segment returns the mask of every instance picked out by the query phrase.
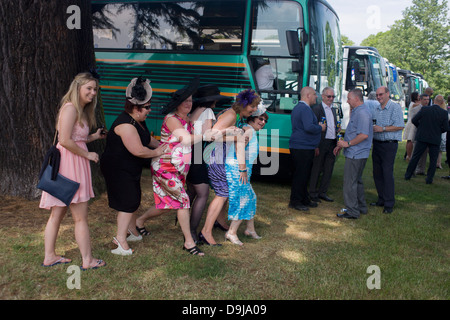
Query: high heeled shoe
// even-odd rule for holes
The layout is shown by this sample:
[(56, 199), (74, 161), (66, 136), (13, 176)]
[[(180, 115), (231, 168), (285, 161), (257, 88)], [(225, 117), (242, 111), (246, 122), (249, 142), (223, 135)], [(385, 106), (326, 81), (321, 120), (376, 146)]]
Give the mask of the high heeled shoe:
[(111, 250), (111, 253), (118, 255), (126, 256), (128, 255), (132, 255), (133, 253), (133, 251), (130, 247), (128, 250), (124, 250), (119, 241), (114, 237), (112, 238), (114, 239), (113, 243), (117, 244), (118, 247), (115, 249)]
[(217, 221), (215, 221), (213, 227), (214, 228), (218, 228), (223, 231), (228, 231), (229, 229), (229, 227), (227, 226), (225, 227)]
[(134, 241), (139, 241), (143, 239), (142, 235), (139, 234), (138, 236), (134, 235), (131, 231), (132, 230), (128, 230), (128, 231), (130, 234), (127, 238), (127, 242)]
[(189, 249), (187, 248), (183, 245), (183, 250), (186, 250), (189, 254), (193, 255), (204, 256), (204, 252), (200, 250), (197, 246), (195, 246)]
[(237, 236), (238, 235), (231, 235), (227, 232), (225, 235), (225, 240), (228, 240), (234, 244), (241, 246), (243, 246), (243, 244), (239, 239)]
[(198, 236), (199, 240), (200, 241), (207, 245), (212, 246), (222, 246), (222, 244), (217, 244), (219, 243), (214, 244), (210, 244), (206, 239), (201, 232), (200, 232)]
[(245, 230), (244, 233), (247, 237), (252, 237), (254, 239), (258, 239), (258, 240), (262, 238), (261, 236), (260, 236), (254, 231)]
[(136, 229), (140, 235), (145, 236), (151, 235), (149, 234), (151, 233), (147, 230), (146, 230), (145, 226), (141, 228), (140, 228), (136, 226)]

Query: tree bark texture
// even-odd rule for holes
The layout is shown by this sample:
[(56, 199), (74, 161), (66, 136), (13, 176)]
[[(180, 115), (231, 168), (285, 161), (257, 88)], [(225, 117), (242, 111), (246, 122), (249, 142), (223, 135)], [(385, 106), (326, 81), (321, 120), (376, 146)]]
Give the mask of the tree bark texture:
[[(90, 0), (60, 0), (56, 1), (22, 0), (0, 0), (0, 152), (0, 194), (24, 197), (28, 199), (37, 198), (41, 193), (36, 187), (39, 172), (45, 153), (52, 144), (55, 131), (55, 123), (60, 101), (77, 73), (87, 71), (95, 65), (92, 32), (91, 7)], [(72, 13), (67, 13), (67, 8), (73, 4), (80, 8), (81, 29), (69, 29), (66, 23)], [(103, 181), (97, 164), (92, 163), (95, 190), (102, 190)], [(103, 142), (88, 146), (92, 150), (101, 153)], [(103, 119), (103, 111), (100, 104), (97, 108), (97, 120)], [(96, 178), (99, 174), (101, 179)]]

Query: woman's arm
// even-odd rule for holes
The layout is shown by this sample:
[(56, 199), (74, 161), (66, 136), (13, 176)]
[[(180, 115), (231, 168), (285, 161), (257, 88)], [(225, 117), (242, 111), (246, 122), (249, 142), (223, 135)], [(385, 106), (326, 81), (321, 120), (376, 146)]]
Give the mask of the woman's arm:
[(126, 124), (121, 124), (114, 128), (114, 132), (121, 137), (123, 143), (127, 150), (132, 154), (137, 157), (142, 158), (151, 158), (159, 156), (164, 152), (165, 146), (161, 145), (157, 149), (153, 150), (146, 147), (142, 144), (138, 133), (136, 129), (133, 125), (124, 123)]
[(235, 125), (236, 119), (236, 114), (233, 109), (229, 109), (221, 115), (220, 116), (217, 120), (217, 121), (213, 127), (213, 129), (221, 131), (226, 129)]
[(202, 134), (206, 133), (207, 131), (212, 129), (212, 119), (207, 119), (203, 122), (202, 129)]
[(191, 134), (184, 128), (179, 120), (174, 117), (171, 117), (167, 119), (166, 124), (168, 128), (172, 133), (179, 141), (182, 145), (187, 146), (189, 146), (198, 142), (202, 141), (202, 135), (197, 135)]
[(236, 141), (236, 135), (237, 135), (243, 132), (241, 129), (235, 127), (236, 117), (236, 113), (231, 109), (221, 115), (211, 130), (213, 135), (214, 135), (215, 141), (221, 141), (219, 142), (228, 141)]
[(249, 183), (248, 182), (248, 178), (246, 162), (245, 155), (246, 140), (244, 134), (243, 134), (236, 136), (236, 143), (235, 141), (236, 151), (236, 157), (238, 162), (238, 166), (240, 175), (239, 181), (243, 184)]
[(326, 125), (314, 124), (314, 118), (313, 120), (314, 113), (309, 111), (307, 112), (305, 111), (301, 113), (301, 120), (303, 123), (303, 127), (305, 131), (312, 134), (316, 134), (326, 129)]
[(247, 126), (243, 128), (244, 132), (245, 143), (246, 147), (252, 138), (255, 131), (253, 130), (251, 130), (250, 126)]
[(102, 134), (102, 131), (105, 129), (99, 128), (95, 133), (91, 134), (87, 137), (87, 139), (86, 143), (89, 143), (99, 139), (104, 139), (106, 138), (106, 134)]
[(78, 146), (71, 138), (72, 134), (73, 128), (78, 118), (78, 114), (76, 109), (70, 102), (62, 107), (59, 115), (58, 126), (58, 138), (60, 145), (75, 154), (81, 156), (97, 163), (99, 160), (98, 154), (94, 152), (90, 152)]
[(236, 120), (236, 114), (234, 110), (230, 109), (220, 116), (213, 129), (220, 131), (224, 133), (223, 141), (235, 141), (236, 157), (238, 162), (240, 177), (239, 181), (245, 185), (248, 181), (247, 171), (245, 157), (245, 147), (246, 143), (245, 139), (244, 130), (234, 127)]

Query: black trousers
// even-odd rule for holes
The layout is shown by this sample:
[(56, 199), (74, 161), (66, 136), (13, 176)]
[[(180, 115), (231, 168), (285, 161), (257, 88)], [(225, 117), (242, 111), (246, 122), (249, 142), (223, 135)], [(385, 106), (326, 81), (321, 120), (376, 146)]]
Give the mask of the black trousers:
[(385, 208), (393, 208), (395, 201), (394, 170), (394, 164), (399, 142), (388, 142), (373, 140), (373, 149), (372, 153), (373, 169), (373, 176), (378, 196), (377, 202), (384, 205)]
[(313, 164), (311, 172), (310, 182), (309, 187), (309, 192), (312, 198), (316, 198), (320, 195), (324, 195), (327, 193), (331, 180), (335, 162), (336, 157), (333, 153), (333, 151), (336, 146), (336, 139), (325, 139), (321, 144), (319, 148), (319, 155), (313, 159)]
[(408, 165), (405, 175), (405, 179), (410, 179), (413, 174), (420, 159), (422, 155), (428, 147), (429, 153), (430, 161), (427, 173), (426, 183), (432, 183), (435, 174), (438, 155), (440, 150), (440, 145), (436, 145), (427, 143), (426, 142), (416, 141), (416, 143), (412, 157)]
[(315, 153), (314, 149), (290, 149), (290, 151), (292, 158), (294, 170), (291, 189), (290, 202), (291, 205), (307, 205), (311, 202), (309, 194), (307, 188), (309, 179), (311, 174), (311, 170)]

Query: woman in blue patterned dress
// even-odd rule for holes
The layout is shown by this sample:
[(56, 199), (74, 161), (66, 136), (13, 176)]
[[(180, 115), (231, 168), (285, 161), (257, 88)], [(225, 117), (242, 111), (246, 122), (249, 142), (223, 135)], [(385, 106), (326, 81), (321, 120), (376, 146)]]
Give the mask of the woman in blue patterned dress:
[[(268, 120), (268, 116), (265, 112), (265, 108), (261, 103), (257, 110), (253, 115), (247, 119), (248, 124), (248, 128), (245, 133), (249, 137), (247, 146), (245, 148), (245, 157), (246, 169), (240, 169), (238, 160), (236, 154), (237, 145), (232, 145), (229, 150), (225, 164), (227, 181), (229, 193), (229, 198), (228, 219), (232, 221), (229, 229), (225, 236), (225, 238), (235, 244), (243, 246), (237, 235), (237, 231), (243, 219), (247, 221), (247, 227), (243, 234), (250, 236), (255, 239), (262, 238), (256, 233), (254, 225), (254, 216), (256, 212), (256, 195), (250, 183), (250, 179), (252, 172), (252, 167), (258, 155), (259, 146), (256, 132), (263, 129)], [(240, 179), (240, 174), (243, 170), (247, 170), (247, 176), (248, 182), (245, 182)]]
[[(236, 138), (230, 135), (235, 134), (236, 128), (241, 128), (245, 123), (244, 119), (248, 118), (256, 111), (261, 98), (254, 90), (248, 89), (239, 93), (233, 106), (217, 116), (217, 121), (213, 126), (213, 130), (223, 131), (228, 129), (231, 132), (226, 132), (225, 140), (219, 142), (217, 139), (211, 144), (206, 147), (204, 153), (204, 159), (208, 167), (208, 176), (210, 180), (210, 184), (215, 193), (215, 197), (211, 202), (208, 208), (205, 223), (199, 235), (199, 240), (208, 245), (214, 246), (218, 245), (215, 241), (212, 235), (212, 231), (214, 223), (222, 210), (227, 210), (225, 204), (228, 199), (228, 188), (225, 169), (225, 158), (230, 145)], [(242, 170), (239, 175), (241, 180), (247, 182), (247, 171)], [(245, 167), (245, 160), (240, 162), (242, 167)], [(238, 135), (237, 141), (242, 141)], [(238, 131), (243, 133), (244, 131), (240, 129)], [(242, 154), (238, 152), (238, 157)]]

